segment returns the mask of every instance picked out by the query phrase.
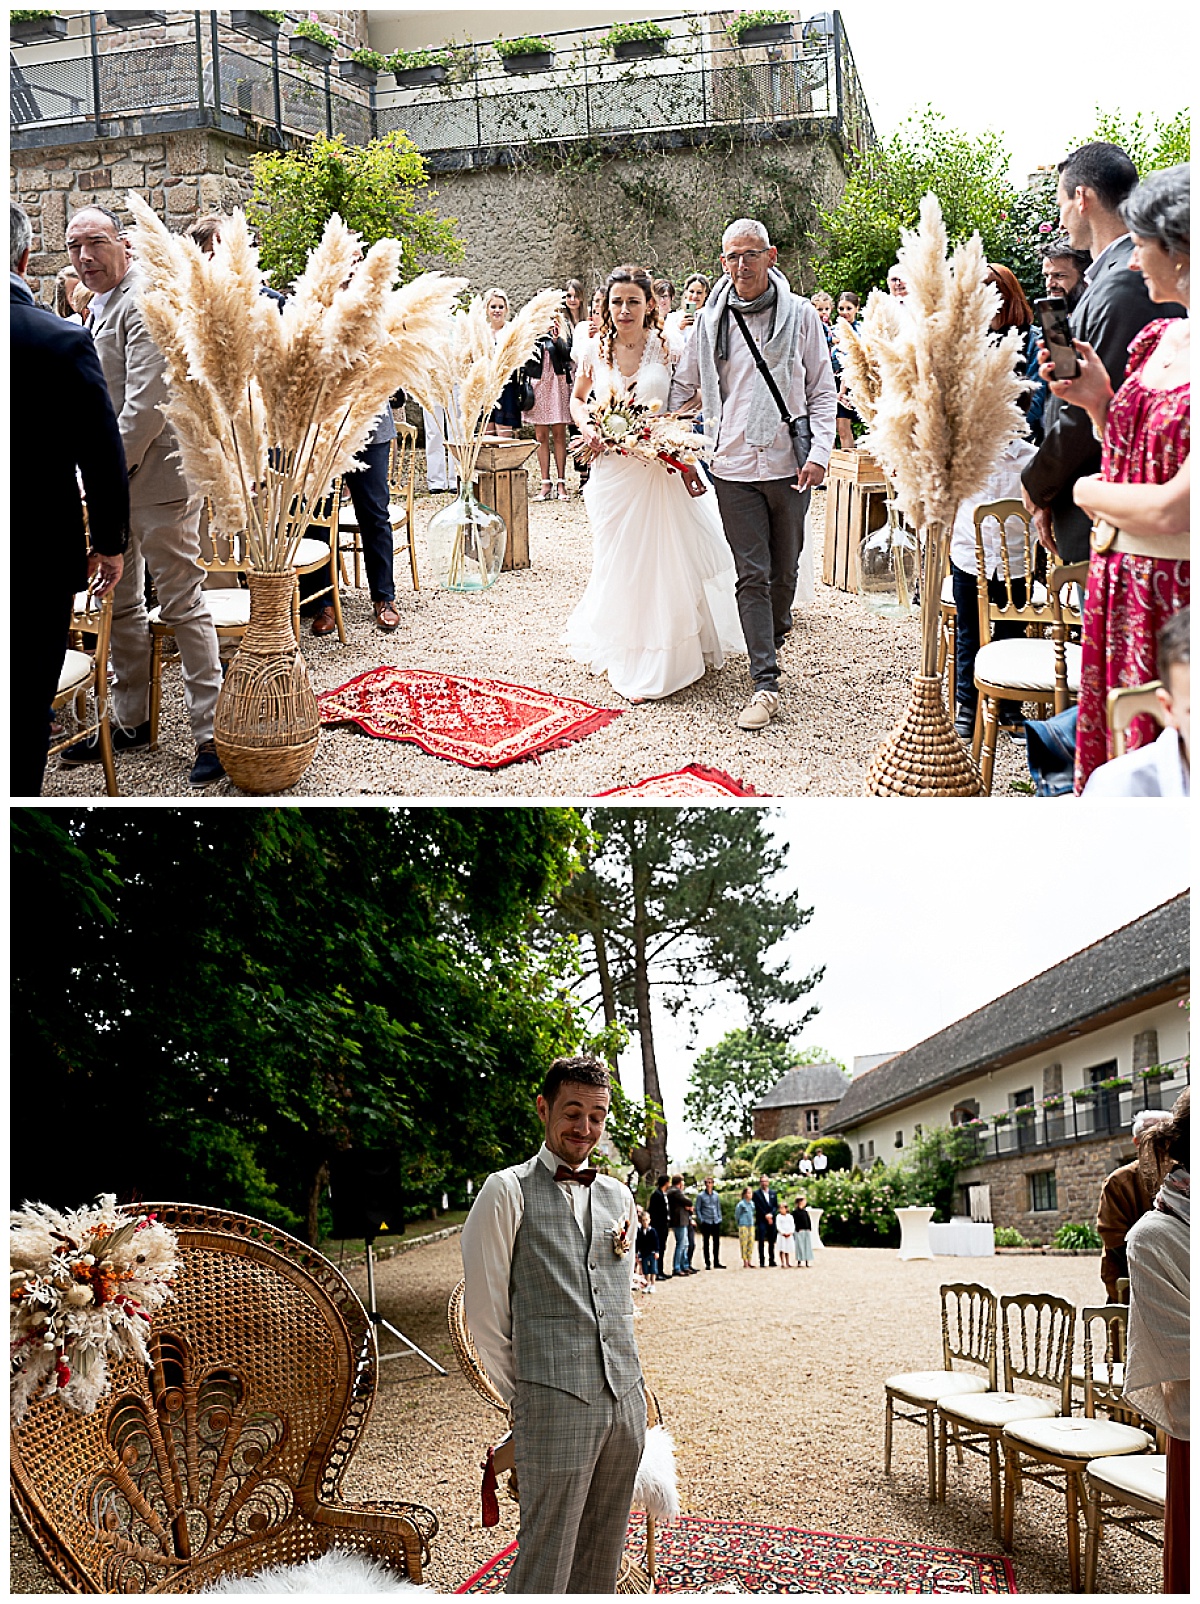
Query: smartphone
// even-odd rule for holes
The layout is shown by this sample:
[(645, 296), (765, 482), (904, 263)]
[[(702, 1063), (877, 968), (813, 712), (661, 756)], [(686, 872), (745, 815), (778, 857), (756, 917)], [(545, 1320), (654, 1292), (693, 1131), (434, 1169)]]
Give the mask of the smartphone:
[(1067, 304), (1063, 297), (1052, 297), (1036, 300), (1035, 306), (1045, 342), (1053, 365), (1053, 375), (1056, 380), (1072, 379), (1079, 374), (1079, 363), (1069, 329)]

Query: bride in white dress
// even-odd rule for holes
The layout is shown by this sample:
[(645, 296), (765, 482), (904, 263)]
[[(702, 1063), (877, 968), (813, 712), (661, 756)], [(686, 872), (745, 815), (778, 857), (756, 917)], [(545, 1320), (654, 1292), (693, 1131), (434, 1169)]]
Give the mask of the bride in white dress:
[[(664, 466), (606, 449), (594, 460), (583, 494), (593, 531), (593, 567), (585, 593), (568, 621), (564, 641), (575, 658), (608, 677), (614, 689), (629, 701), (663, 698), (702, 677), (707, 667), (722, 668), (727, 655), (746, 651), (734, 595), (735, 569), (713, 493), (694, 469), (686, 478)], [(597, 449), (603, 443), (588, 417), (587, 402), (592, 393), (602, 400), (632, 394), (639, 403), (666, 406), (673, 368), (682, 353), (682, 344), (671, 345), (661, 330), (649, 276), (640, 268), (622, 267), (609, 276), (599, 332), (583, 346), (570, 410), (585, 440)]]

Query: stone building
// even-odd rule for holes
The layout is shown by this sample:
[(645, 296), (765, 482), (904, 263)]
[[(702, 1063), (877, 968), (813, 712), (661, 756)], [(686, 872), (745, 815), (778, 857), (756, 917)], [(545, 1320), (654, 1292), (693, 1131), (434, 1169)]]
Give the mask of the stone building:
[[(784, 264), (804, 288), (807, 249), (822, 206), (834, 205), (845, 183), (845, 155), (875, 138), (839, 13), (796, 23), (791, 42), (735, 49), (725, 28), (731, 14), (668, 18), (669, 44), (660, 60), (618, 62), (603, 40), (613, 18), (596, 11), (558, 17), (472, 12), (289, 11), (278, 41), (263, 43), (229, 12), (127, 13), (137, 25), (113, 27), (104, 12), (69, 12), (63, 40), (12, 44), (11, 188), (34, 222), (31, 286), (48, 300), (48, 281), (66, 261), (64, 234), (68, 215), (89, 201), (121, 212), (132, 188), (178, 229), (203, 210), (227, 210), (249, 198), (253, 155), (303, 144), (326, 132), (358, 144), (392, 131), (407, 131), (427, 161), (432, 187), (421, 203), (454, 220), (466, 254), (458, 267), (477, 289), (500, 282), (516, 301), (569, 276), (599, 280), (616, 260), (635, 259), (676, 274), (714, 268), (722, 226), (733, 214), (762, 214), (784, 247)], [(368, 88), (342, 77), (350, 49), (365, 46), (384, 53), (427, 46), (449, 49), (450, 77), (437, 87), (401, 88), (389, 72)], [(489, 39), (522, 21), (542, 32), (550, 20), (572, 24), (549, 34), (556, 51), (552, 70), (510, 74)], [(330, 67), (309, 66), (290, 52), (296, 23), (307, 15), (339, 42)]]
[(1189, 1080), (1186, 998), (1190, 982), (1189, 935), (1190, 897), (1183, 893), (852, 1081), (826, 1127), (846, 1138), (859, 1165), (897, 1159), (925, 1127), (965, 1126), (974, 1138), (975, 1158), (958, 1176), (960, 1207), (1044, 1243), (1062, 1223), (1094, 1220), (1099, 1189), (1108, 1172), (1132, 1158), (1131, 1124), (1141, 1107), (1169, 1107)]
[(756, 1140), (767, 1141), (790, 1135), (804, 1136), (813, 1139), (825, 1132), (830, 1115), (835, 1111), (850, 1085), (850, 1080), (838, 1064), (825, 1062), (801, 1067), (787, 1072), (752, 1109), (753, 1133)]

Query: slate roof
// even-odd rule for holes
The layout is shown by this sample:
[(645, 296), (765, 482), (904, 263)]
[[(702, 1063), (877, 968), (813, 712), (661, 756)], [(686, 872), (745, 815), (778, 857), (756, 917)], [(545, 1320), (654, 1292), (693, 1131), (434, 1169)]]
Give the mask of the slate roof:
[(754, 1107), (755, 1111), (781, 1107), (794, 1107), (835, 1102), (842, 1098), (850, 1084), (850, 1080), (838, 1065), (826, 1062), (802, 1067), (787, 1072)]
[(920, 1043), (853, 1080), (825, 1128), (844, 1131), (886, 1111), (1015, 1060), (1039, 1048), (1047, 1049), (1155, 997), (1181, 990), (1190, 973), (1189, 952), (1190, 894), (1183, 893), (1061, 962)]

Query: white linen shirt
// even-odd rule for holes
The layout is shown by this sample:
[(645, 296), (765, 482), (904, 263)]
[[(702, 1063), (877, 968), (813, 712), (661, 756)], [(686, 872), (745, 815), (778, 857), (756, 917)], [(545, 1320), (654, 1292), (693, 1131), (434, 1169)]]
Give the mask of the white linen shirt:
[(1162, 797), (1185, 798), (1190, 795), (1190, 771), (1185, 760), (1177, 729), (1167, 727), (1156, 740), (1099, 766), (1092, 772), (1081, 794), (1081, 799), (1125, 797)]
[[(1015, 438), (1009, 441), (981, 493), (975, 498), (960, 505), (952, 529), (949, 556), (956, 567), (968, 574), (977, 575), (977, 554), (974, 519), (975, 508), (983, 504), (1005, 499), (1022, 500), (1021, 474), (1026, 466), (1037, 454), (1037, 448), (1030, 442)], [(1024, 523), (1014, 514), (1006, 520), (1005, 529), (1012, 577), (1025, 577)], [(982, 533), (989, 579), (1002, 572), (999, 522), (994, 517), (984, 521)]]
[[(510, 1406), (515, 1395), (515, 1378), (512, 1354), (512, 1324), (510, 1282), (513, 1245), (524, 1213), (524, 1197), (514, 1167), (491, 1174), (481, 1188), (464, 1226), (461, 1242), (465, 1279), (464, 1304), (468, 1326), (489, 1375)], [(586, 1240), (591, 1236), (591, 1187), (564, 1181), (558, 1183)], [(636, 1205), (632, 1192), (629, 1199), (628, 1264), (631, 1287), (636, 1254), (633, 1250), (637, 1228)], [(536, 1157), (553, 1175), (562, 1161), (543, 1143)]]
[[(729, 357), (717, 361), (722, 407), (717, 447), (710, 467), (718, 478), (744, 482), (796, 478), (797, 466), (789, 433), (783, 421), (767, 447), (754, 447), (745, 440), (744, 426), (753, 389), (761, 382), (755, 361), (738, 326), (729, 316)], [(784, 399), (791, 416), (808, 417), (812, 436), (807, 462), (826, 469), (836, 436), (836, 385), (822, 320), (810, 303), (795, 296), (803, 308), (801, 336), (793, 363), (791, 385)], [(697, 343), (689, 339), (675, 376), (668, 404), (673, 412), (700, 391)], [(745, 315), (746, 326), (760, 350), (770, 328), (771, 309)]]

